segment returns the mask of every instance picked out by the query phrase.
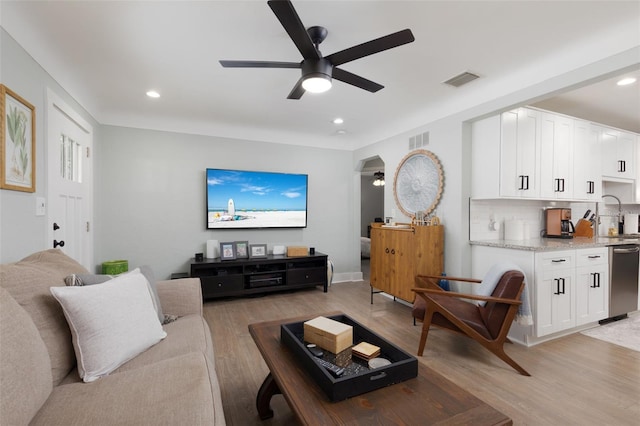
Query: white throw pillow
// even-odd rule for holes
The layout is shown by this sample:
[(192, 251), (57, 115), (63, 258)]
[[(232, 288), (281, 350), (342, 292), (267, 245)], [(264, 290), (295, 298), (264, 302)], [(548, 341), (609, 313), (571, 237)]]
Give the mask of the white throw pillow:
[(84, 382), (91, 382), (109, 373), (166, 337), (166, 334), (158, 320), (146, 279), (138, 270), (115, 278), (101, 285), (87, 286), (51, 287), (50, 291), (61, 305), (71, 330), (79, 374)]

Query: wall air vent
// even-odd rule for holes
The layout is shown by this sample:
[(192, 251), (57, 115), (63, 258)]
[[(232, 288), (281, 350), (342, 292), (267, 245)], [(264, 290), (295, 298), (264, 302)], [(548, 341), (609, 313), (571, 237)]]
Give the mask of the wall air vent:
[(455, 87), (459, 87), (472, 81), (480, 77), (475, 74), (466, 71), (464, 72), (445, 81), (444, 80), (444, 84), (450, 85)]
[(429, 144), (429, 132), (424, 132), (424, 133), (413, 136), (409, 138), (409, 150), (419, 149)]

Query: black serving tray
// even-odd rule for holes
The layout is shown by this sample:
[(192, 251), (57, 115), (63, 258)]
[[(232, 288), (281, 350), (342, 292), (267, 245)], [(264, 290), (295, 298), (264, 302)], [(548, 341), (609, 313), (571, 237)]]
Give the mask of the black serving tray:
[[(369, 369), (366, 361), (353, 356), (350, 364), (346, 366), (344, 375), (337, 378), (333, 376), (317, 362), (307, 348), (303, 340), (304, 332), (304, 322), (291, 323), (281, 325), (281, 342), (291, 350), (307, 372), (312, 376), (331, 401), (338, 401), (417, 377), (418, 371), (418, 359), (377, 335), (367, 328), (345, 315), (335, 315), (328, 318), (353, 326), (353, 341), (354, 345), (364, 341), (380, 347), (381, 351), (380, 357), (388, 359), (392, 363), (386, 366), (374, 369)], [(335, 362), (336, 356), (325, 350), (324, 360)]]

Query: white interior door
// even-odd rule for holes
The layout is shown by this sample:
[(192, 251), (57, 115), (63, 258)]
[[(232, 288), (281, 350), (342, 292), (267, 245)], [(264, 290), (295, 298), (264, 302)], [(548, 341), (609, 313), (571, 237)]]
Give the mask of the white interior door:
[(91, 271), (94, 267), (93, 258), (93, 229), (92, 158), (93, 138), (92, 127), (67, 105), (53, 91), (47, 90), (47, 135), (48, 205), (48, 246), (61, 248), (65, 253), (76, 260)]

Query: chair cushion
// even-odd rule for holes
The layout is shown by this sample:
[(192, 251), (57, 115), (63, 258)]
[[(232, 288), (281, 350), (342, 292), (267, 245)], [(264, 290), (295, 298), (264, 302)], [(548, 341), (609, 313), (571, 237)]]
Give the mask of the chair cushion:
[(219, 412), (212, 390), (209, 374), (210, 367), (203, 353), (194, 352), (153, 363), (134, 370), (110, 375), (88, 384), (80, 382), (57, 386), (36, 416), (29, 424), (33, 426), (42, 425), (148, 425), (205, 425), (224, 424), (223, 413)]
[[(511, 305), (492, 302), (488, 302), (485, 306), (480, 309), (483, 320), (492, 338), (497, 337), (503, 324), (508, 311)], [(515, 299), (524, 281), (524, 276), (521, 272), (512, 270), (505, 273), (496, 286), (491, 296), (500, 298)]]
[[(457, 317), (466, 324), (471, 327), (486, 338), (491, 338), (480, 313), (480, 309), (476, 304), (467, 302), (457, 298), (431, 294), (430, 297), (446, 309), (455, 312)], [(436, 325), (454, 330), (459, 328), (443, 316), (436, 312), (431, 322)]]

